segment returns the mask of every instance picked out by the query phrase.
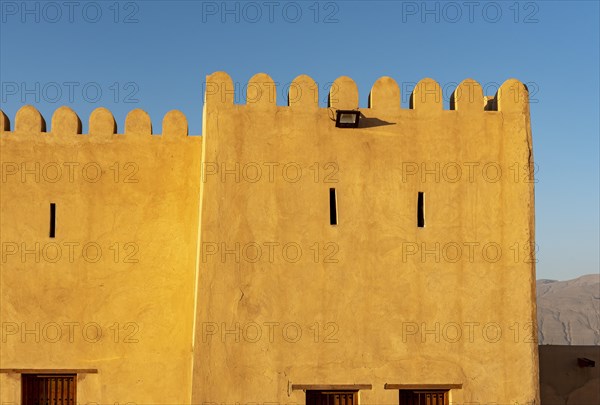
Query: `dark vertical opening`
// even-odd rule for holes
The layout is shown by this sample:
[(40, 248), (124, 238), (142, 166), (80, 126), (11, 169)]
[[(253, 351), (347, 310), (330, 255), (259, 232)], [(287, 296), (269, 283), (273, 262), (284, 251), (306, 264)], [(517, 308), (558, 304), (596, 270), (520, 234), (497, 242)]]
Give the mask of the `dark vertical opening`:
[(50, 224), (49, 235), (50, 239), (55, 237), (56, 225), (56, 208), (55, 203), (50, 203)]
[(333, 225), (337, 225), (338, 220), (337, 215), (337, 203), (336, 192), (335, 188), (330, 188), (329, 196), (330, 198), (330, 224)]
[(417, 226), (421, 228), (425, 226), (424, 209), (424, 193), (422, 192), (418, 192), (417, 211)]

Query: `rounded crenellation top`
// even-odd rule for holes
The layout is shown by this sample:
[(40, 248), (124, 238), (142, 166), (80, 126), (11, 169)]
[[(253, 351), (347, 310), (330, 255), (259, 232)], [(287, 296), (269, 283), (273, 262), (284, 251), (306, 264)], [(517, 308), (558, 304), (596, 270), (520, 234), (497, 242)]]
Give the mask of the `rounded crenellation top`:
[[(296, 109), (312, 109), (319, 108), (319, 86), (310, 76), (300, 75), (289, 83), (283, 84), (275, 82), (269, 75), (262, 73), (256, 74), (246, 83), (235, 82), (226, 72), (216, 72), (207, 76), (204, 85), (205, 92), (204, 99), (208, 108), (220, 108), (234, 105), (235, 100), (250, 108), (271, 108), (276, 106), (277, 95), (287, 94), (287, 106)], [(465, 79), (455, 88), (450, 98), (450, 109), (467, 113), (490, 111), (501, 111), (510, 112), (521, 111), (523, 105), (528, 103), (527, 88), (521, 82), (511, 79), (502, 84), (495, 96), (484, 96), (482, 86), (474, 79)], [(388, 113), (402, 109), (400, 102), (401, 91), (397, 81), (385, 75), (375, 81), (368, 96), (368, 108)], [(424, 112), (444, 111), (443, 92), (439, 83), (430, 78), (424, 78), (416, 84), (410, 95), (409, 109)], [(346, 110), (359, 109), (359, 92), (356, 84), (349, 76), (341, 76), (331, 83), (327, 97), (328, 108)]]
[[(485, 96), (481, 85), (473, 79), (466, 79), (457, 86), (450, 97), (450, 109), (467, 114), (474, 114), (492, 111), (511, 113), (527, 113), (529, 100), (527, 86), (515, 79), (509, 79), (502, 84), (494, 96)], [(308, 75), (299, 75), (281, 90), (287, 90), (287, 106), (296, 111), (304, 110), (309, 111), (319, 109), (319, 85)], [(235, 84), (226, 72), (216, 72), (206, 77), (204, 99), (206, 107), (212, 109), (233, 106), (236, 99), (236, 92), (241, 86)], [(249, 108), (264, 110), (279, 108), (276, 104), (278, 84), (268, 74), (260, 73), (253, 76), (245, 86), (246, 93), (245, 106)], [(373, 85), (368, 96), (368, 109), (388, 114), (404, 109), (400, 105), (401, 93), (400, 88), (395, 80), (386, 76), (378, 79)], [(416, 84), (410, 96), (409, 110), (425, 113), (436, 113), (444, 110), (442, 90), (438, 82), (430, 78), (425, 78)], [(357, 85), (350, 77), (341, 76), (331, 84), (327, 99), (329, 108), (344, 110), (359, 109), (359, 94)], [(13, 133), (46, 133), (46, 122), (38, 110), (30, 105), (24, 105), (15, 115)], [(71, 108), (64, 106), (55, 111), (51, 120), (51, 133), (56, 134), (77, 135), (82, 133), (81, 120)], [(118, 127), (113, 115), (107, 108), (99, 107), (92, 112), (89, 118), (89, 136), (110, 137), (118, 133)], [(128, 113), (123, 127), (125, 136), (132, 136), (142, 138), (151, 138), (153, 134), (153, 126), (149, 115), (141, 109), (136, 109)], [(184, 114), (177, 110), (172, 110), (165, 115), (162, 122), (162, 134), (174, 139), (188, 136), (188, 121)], [(0, 132), (5, 133), (11, 132), (11, 122), (5, 113), (0, 110)]]
[[(38, 110), (30, 105), (25, 105), (18, 111), (15, 118), (14, 133), (50, 133), (61, 136), (82, 135), (82, 122), (78, 115), (69, 107), (61, 105), (52, 115), (50, 132), (46, 130), (46, 122)], [(117, 124), (111, 111), (103, 107), (98, 107), (90, 114), (88, 135), (95, 137), (111, 137), (117, 134)], [(152, 123), (149, 115), (141, 109), (136, 109), (129, 112), (124, 123), (124, 135), (128, 136), (152, 138)], [(170, 138), (177, 139), (188, 136), (188, 127), (187, 120), (184, 114), (177, 110), (171, 110), (164, 117), (162, 123), (162, 134)], [(0, 110), (0, 133), (7, 133), (11, 132), (10, 120), (4, 112)]]

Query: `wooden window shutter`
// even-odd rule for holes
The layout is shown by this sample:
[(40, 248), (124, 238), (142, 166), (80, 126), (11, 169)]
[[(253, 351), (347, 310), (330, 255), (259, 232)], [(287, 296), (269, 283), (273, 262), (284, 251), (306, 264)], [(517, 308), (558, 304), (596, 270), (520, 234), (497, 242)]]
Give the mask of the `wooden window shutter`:
[(46, 375), (22, 374), (22, 405), (76, 405), (76, 375)]

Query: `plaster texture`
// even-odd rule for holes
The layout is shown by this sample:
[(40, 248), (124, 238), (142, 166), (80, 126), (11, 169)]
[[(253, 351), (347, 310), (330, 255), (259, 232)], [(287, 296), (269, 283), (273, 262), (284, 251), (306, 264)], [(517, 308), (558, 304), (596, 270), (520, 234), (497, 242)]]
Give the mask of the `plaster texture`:
[[(100, 108), (90, 116), (89, 135), (81, 135), (80, 119), (65, 106), (56, 111), (48, 133), (41, 115), (30, 105), (19, 110), (12, 132), (7, 117), (1, 113), (2, 213), (1, 320), (3, 324), (0, 369), (98, 369), (98, 374), (78, 374), (78, 402), (157, 404), (190, 403), (305, 403), (305, 394), (297, 385), (371, 384), (372, 388), (360, 390), (360, 403), (398, 404), (398, 389), (384, 389), (384, 384), (451, 384), (451, 403), (539, 403), (535, 294), (533, 183), (531, 178), (532, 148), (527, 90), (518, 80), (507, 80), (494, 97), (484, 97), (480, 84), (467, 79), (456, 88), (449, 111), (444, 109), (440, 85), (428, 78), (414, 89), (410, 109), (400, 108), (400, 90), (393, 80), (384, 76), (372, 86), (368, 108), (359, 108), (357, 85), (348, 76), (336, 79), (329, 94), (329, 108), (319, 108), (318, 85), (304, 74), (292, 81), (287, 107), (275, 104), (279, 90), (268, 75), (258, 74), (248, 82), (247, 104), (234, 104), (234, 84), (225, 72), (207, 76), (202, 137), (188, 136), (185, 116), (173, 111), (164, 118), (162, 136), (153, 135), (149, 116), (139, 109), (128, 114), (123, 135), (118, 135), (112, 113)], [(0, 400), (20, 404), (19, 373), (0, 373)], [(335, 128), (335, 109), (359, 109), (361, 116), (359, 129)], [(52, 261), (51, 244), (79, 243), (74, 259)], [(48, 236), (49, 203), (56, 203), (56, 238)], [(424, 193), (425, 227), (417, 227), (417, 193)], [(81, 245), (97, 243), (103, 252), (95, 263), (92, 250), (81, 255)], [(48, 322), (62, 325), (62, 340), (52, 343)], [(330, 225), (331, 188), (335, 188), (337, 225)], [(73, 342), (66, 339), (67, 322), (79, 323)], [(59, 181), (51, 180), (55, 164), (64, 169)], [(75, 167), (73, 182), (64, 172), (65, 162)], [(99, 326), (103, 336), (93, 337)]]

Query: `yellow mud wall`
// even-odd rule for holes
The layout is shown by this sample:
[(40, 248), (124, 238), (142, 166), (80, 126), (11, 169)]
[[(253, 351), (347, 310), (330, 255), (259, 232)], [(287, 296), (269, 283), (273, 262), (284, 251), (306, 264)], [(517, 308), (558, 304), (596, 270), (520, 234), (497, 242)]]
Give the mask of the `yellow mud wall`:
[[(302, 385), (367, 384), (373, 388), (360, 390), (360, 403), (398, 404), (398, 389), (384, 389), (385, 384), (463, 385), (450, 391), (451, 403), (539, 403), (537, 346), (535, 336), (533, 184), (531, 178), (532, 152), (527, 89), (515, 79), (504, 83), (495, 98), (485, 98), (478, 83), (466, 79), (453, 94), (451, 111), (443, 109), (440, 85), (425, 78), (414, 88), (410, 109), (400, 108), (400, 90), (391, 78), (380, 78), (370, 93), (370, 108), (361, 108), (360, 128), (335, 128), (335, 109), (358, 109), (358, 92), (354, 81), (344, 76), (335, 81), (329, 95), (330, 108), (319, 108), (318, 85), (308, 76), (299, 76), (289, 87), (288, 106), (275, 105), (281, 90), (265, 73), (254, 76), (247, 85), (247, 104), (233, 104), (235, 84), (227, 74), (218, 72), (207, 78), (203, 134), (201, 246), (194, 360), (193, 403), (305, 403)], [(417, 193), (424, 192), (425, 227), (417, 227)], [(330, 225), (330, 187), (336, 189), (338, 224)]]
[[(48, 133), (41, 116), (33, 107), (25, 106), (17, 114), (12, 132), (6, 116), (2, 114), (0, 141), (1, 175), (1, 225), (0, 317), (2, 324), (2, 340), (0, 348), (0, 369), (96, 369), (97, 373), (79, 373), (77, 379), (77, 403), (130, 403), (188, 403), (191, 395), (192, 336), (200, 180), (201, 137), (187, 137), (187, 122), (182, 113), (173, 110), (164, 117), (161, 135), (152, 135), (150, 118), (142, 110), (134, 110), (126, 118), (124, 134), (116, 134), (115, 120), (108, 110), (100, 108), (91, 113), (88, 135), (81, 135), (81, 121), (68, 107), (62, 107), (55, 112)], [(0, 376), (0, 398), (3, 403), (19, 404), (21, 400), (21, 373), (4, 371)], [(51, 202), (56, 206), (55, 238), (49, 236)]]
[[(1, 114), (1, 228), (0, 315), (2, 324), (0, 400), (10, 403), (20, 403), (20, 369), (94, 369), (97, 373), (79, 372), (77, 402), (157, 404), (190, 403), (304, 403), (306, 385), (361, 384), (360, 403), (398, 404), (398, 389), (384, 389), (386, 384), (427, 386), (448, 384), (452, 403), (539, 403), (535, 310), (534, 230), (531, 132), (526, 88), (515, 79), (505, 82), (494, 98), (484, 97), (480, 85), (469, 79), (459, 85), (452, 97), (452, 110), (444, 110), (440, 86), (430, 78), (419, 82), (411, 96), (411, 109), (400, 108), (400, 89), (391, 78), (381, 78), (373, 85), (359, 128), (335, 128), (336, 109), (358, 109), (358, 89), (352, 80), (343, 76), (333, 83), (328, 108), (319, 108), (318, 85), (308, 76), (297, 77), (289, 87), (288, 106), (276, 106), (276, 96), (282, 92), (266, 74), (256, 75), (247, 85), (247, 104), (234, 104), (235, 88), (230, 76), (219, 72), (207, 77), (202, 137), (187, 137), (187, 123), (181, 113), (171, 112), (164, 118), (162, 136), (153, 135), (149, 116), (139, 109), (128, 114), (123, 135), (116, 135), (115, 121), (109, 111), (100, 108), (90, 116), (89, 135), (81, 135), (81, 121), (67, 107), (57, 110), (47, 133), (42, 118), (31, 106), (19, 110), (12, 132), (7, 117)], [(417, 193), (424, 193), (424, 227), (417, 227)], [(49, 238), (49, 204), (56, 204), (56, 236)], [(337, 224), (330, 224), (330, 189), (334, 188)]]

